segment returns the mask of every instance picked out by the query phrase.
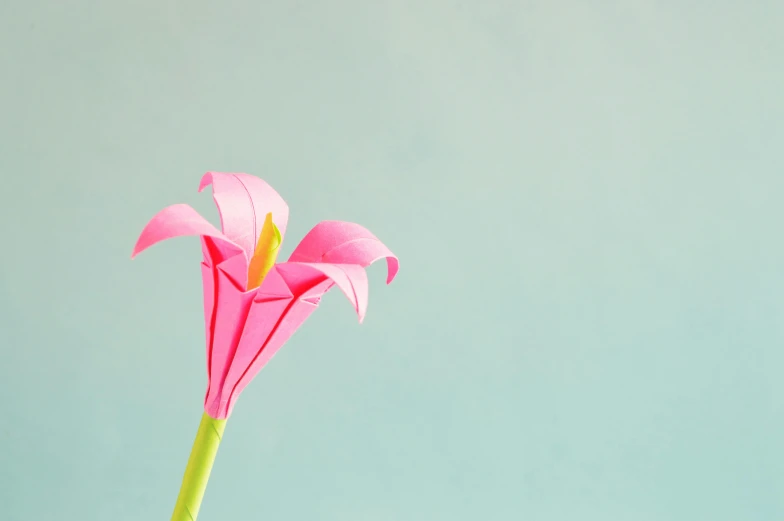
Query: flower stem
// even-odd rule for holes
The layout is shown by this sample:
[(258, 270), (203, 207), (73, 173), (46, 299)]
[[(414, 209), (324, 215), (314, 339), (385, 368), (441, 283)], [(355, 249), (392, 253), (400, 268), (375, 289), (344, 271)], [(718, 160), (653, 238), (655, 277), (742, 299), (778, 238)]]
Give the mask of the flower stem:
[(171, 521), (196, 521), (201, 503), (215, 458), (225, 427), (226, 419), (220, 420), (212, 418), (205, 412), (202, 417), (187, 465)]

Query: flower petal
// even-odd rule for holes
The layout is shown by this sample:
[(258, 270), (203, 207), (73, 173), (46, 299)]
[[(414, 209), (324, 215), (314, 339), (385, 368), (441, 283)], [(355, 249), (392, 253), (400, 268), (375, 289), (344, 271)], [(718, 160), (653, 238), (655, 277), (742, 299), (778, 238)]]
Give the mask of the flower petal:
[[(356, 264), (306, 263), (281, 263), (273, 267), (254, 296), (249, 310), (235, 308), (229, 312), (243, 326), (238, 342), (236, 336), (218, 341), (217, 337), (214, 346), (231, 345), (230, 350), (217, 351), (213, 348), (211, 360), (213, 364), (210, 374), (210, 386), (205, 402), (205, 409), (213, 418), (226, 418), (231, 414), (234, 404), (242, 391), (318, 306), (321, 298), (331, 287), (338, 285), (355, 307), (361, 323), (367, 309), (368, 293), (368, 283), (365, 268)], [(218, 305), (218, 316), (222, 307), (231, 305), (230, 301), (221, 301)], [(246, 298), (253, 292), (245, 292), (240, 297)]]
[[(207, 343), (207, 369), (209, 381), (208, 389), (205, 398), (205, 410), (214, 418), (225, 418), (220, 411), (224, 411), (229, 394), (223, 395), (224, 383), (230, 370), (241, 339), (242, 330), (249, 312), (254, 296), (253, 292), (240, 292), (224, 271), (216, 270), (214, 281), (214, 300), (210, 308), (211, 314), (211, 329), (208, 334)], [(205, 301), (207, 295), (205, 285)]]
[(290, 257), (288, 262), (312, 263), (356, 264), (365, 267), (382, 258), (387, 258), (388, 271), (387, 284), (391, 283), (399, 270), (399, 262), (396, 256), (377, 238), (367, 229), (357, 224), (339, 221), (322, 221), (309, 231), (296, 248)]
[(192, 236), (197, 235), (211, 237), (222, 243), (223, 246), (240, 253), (242, 249), (228, 238), (191, 207), (184, 204), (177, 204), (165, 208), (159, 212), (149, 221), (140, 234), (132, 253), (132, 258), (151, 246), (161, 241), (180, 236)]
[(283, 263), (275, 266), (270, 272), (254, 297), (226, 378), (220, 382), (220, 397), (215, 394), (211, 383), (211, 394), (206, 403), (209, 412), (219, 418), (228, 417), (239, 394), (304, 322), (318, 306), (321, 297), (334, 285), (338, 285), (351, 301), (358, 313), (361, 322), (367, 307), (368, 284), (364, 267), (357, 265)]
[(208, 172), (202, 178), (199, 188), (200, 193), (209, 185), (213, 184), (213, 198), (220, 214), (222, 230), (227, 237), (242, 248), (248, 259), (252, 257), (266, 214), (272, 212), (273, 221), (280, 231), (282, 237), (285, 233), (289, 212), (287, 204), (275, 190), (260, 178), (242, 173), (230, 173)]
[[(349, 300), (357, 313), (361, 324), (366, 313), (368, 302), (368, 280), (366, 271), (361, 265), (353, 264), (309, 263), (286, 263), (278, 266), (285, 279), (292, 277), (292, 270), (301, 270), (300, 266), (316, 271), (336, 284)], [(302, 294), (301, 298), (305, 299), (318, 300), (332, 286), (331, 284), (317, 292), (312, 291), (319, 286), (313, 285)], [(296, 277), (302, 277), (305, 273), (298, 273)]]
[(252, 304), (230, 373), (224, 384), (222, 398), (217, 413), (227, 417), (231, 414), (233, 406), (242, 391), (294, 333), (317, 307), (317, 303), (290, 298), (254, 300)]

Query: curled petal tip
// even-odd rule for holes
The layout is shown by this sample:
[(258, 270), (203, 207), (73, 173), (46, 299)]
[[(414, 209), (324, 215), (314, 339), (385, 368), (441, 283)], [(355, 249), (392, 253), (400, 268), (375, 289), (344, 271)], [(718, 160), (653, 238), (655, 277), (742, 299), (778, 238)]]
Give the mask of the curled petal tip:
[(144, 233), (137, 239), (136, 245), (135, 243), (130, 259), (132, 260), (152, 244), (146, 244), (150, 241), (144, 239), (147, 239)]
[[(296, 282), (300, 287), (299, 292), (307, 288), (305, 295), (310, 298), (322, 296), (333, 284), (337, 286), (349, 300), (361, 323), (367, 311), (368, 299), (368, 282), (366, 270), (361, 265), (355, 264), (311, 263), (288, 262), (276, 265), (277, 270), (289, 281)], [(313, 277), (314, 272), (320, 272), (322, 277)]]
[(206, 172), (202, 177), (199, 185), (198, 192), (201, 193), (205, 188), (211, 184), (212, 184), (212, 176), (213, 172)]
[(387, 258), (388, 272), (386, 283), (387, 285), (391, 284), (397, 275), (399, 268), (399, 259), (395, 256), (391, 256)]
[(399, 270), (399, 262), (397, 256), (367, 229), (355, 223), (336, 221), (322, 221), (309, 231), (296, 248), (289, 258), (290, 262), (354, 264), (366, 267), (379, 260), (386, 258), (388, 267), (387, 284), (391, 283)]
[(182, 204), (177, 204), (165, 208), (156, 214), (144, 227), (134, 247), (131, 258), (153, 245), (164, 240), (181, 236), (210, 236), (222, 241), (234, 250), (239, 250), (237, 246), (230, 241), (211, 224), (202, 217), (190, 206)]

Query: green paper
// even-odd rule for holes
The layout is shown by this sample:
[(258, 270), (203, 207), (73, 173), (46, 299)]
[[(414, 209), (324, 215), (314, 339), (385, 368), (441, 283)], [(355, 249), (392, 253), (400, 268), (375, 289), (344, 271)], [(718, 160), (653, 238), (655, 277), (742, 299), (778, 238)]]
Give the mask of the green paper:
[(210, 474), (225, 427), (226, 420), (220, 420), (212, 418), (205, 412), (202, 417), (187, 465), (171, 521), (196, 521), (204, 493), (206, 489)]

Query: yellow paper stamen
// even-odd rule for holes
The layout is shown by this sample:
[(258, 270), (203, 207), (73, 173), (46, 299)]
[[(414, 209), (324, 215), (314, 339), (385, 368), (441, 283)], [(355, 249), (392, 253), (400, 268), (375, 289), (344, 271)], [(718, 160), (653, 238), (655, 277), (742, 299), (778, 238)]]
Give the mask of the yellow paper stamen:
[(274, 266), (282, 240), (281, 235), (279, 230), (272, 220), (272, 213), (267, 213), (254, 253), (250, 261), (248, 271), (248, 279), (247, 290), (258, 288), (266, 275), (270, 270)]

